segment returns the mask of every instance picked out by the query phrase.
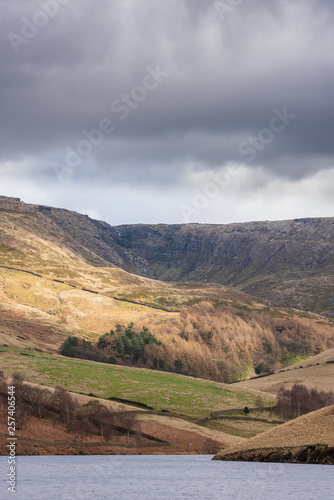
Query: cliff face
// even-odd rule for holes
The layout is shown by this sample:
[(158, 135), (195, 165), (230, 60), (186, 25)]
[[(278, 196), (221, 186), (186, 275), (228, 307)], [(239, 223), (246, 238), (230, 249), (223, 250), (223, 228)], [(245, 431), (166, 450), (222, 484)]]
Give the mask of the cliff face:
[(142, 276), (168, 281), (220, 283), (288, 306), (301, 307), (318, 312), (334, 312), (334, 218), (297, 219), (289, 221), (257, 222), (223, 225), (192, 224), (174, 225), (126, 225), (113, 227), (108, 224), (71, 211), (36, 205), (27, 205), (14, 199), (0, 198), (0, 210), (30, 214), (30, 229), (39, 234), (50, 234), (57, 239), (95, 266), (115, 266)]
[(259, 222), (224, 225), (199, 225), (195, 224), (175, 226), (123, 226), (118, 228), (115, 237), (115, 241), (133, 255), (144, 260), (151, 276), (168, 281), (197, 281), (217, 282), (288, 305), (302, 307), (319, 312), (334, 310), (334, 253), (333, 249), (334, 237), (334, 218), (329, 218), (271, 222)]

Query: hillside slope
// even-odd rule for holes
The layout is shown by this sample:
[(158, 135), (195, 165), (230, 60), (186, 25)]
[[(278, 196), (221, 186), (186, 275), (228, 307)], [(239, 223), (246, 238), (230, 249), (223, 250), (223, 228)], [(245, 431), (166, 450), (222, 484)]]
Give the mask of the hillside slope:
[(239, 388), (257, 390), (273, 394), (277, 394), (278, 390), (282, 387), (289, 390), (295, 384), (302, 384), (309, 388), (316, 388), (325, 391), (334, 391), (334, 349), (332, 348), (309, 358), (303, 361), (290, 366), (273, 374), (263, 377), (256, 378), (242, 382), (233, 384)]
[(215, 456), (215, 460), (262, 461), (293, 462), (322, 463), (334, 464), (334, 406), (330, 406), (302, 416), (256, 436), (247, 440), (242, 444), (224, 449)]
[(269, 222), (253, 222), (241, 224), (216, 225), (196, 224), (173, 226), (160, 225), (152, 226), (122, 226), (114, 229), (116, 243), (123, 246), (133, 255), (142, 258), (152, 276), (168, 281), (200, 281), (217, 282), (282, 303), (317, 311), (333, 310), (334, 299), (332, 294), (334, 282), (334, 218), (327, 218)]
[(299, 219), (287, 221), (270, 221), (222, 225), (193, 224), (173, 225), (128, 225), (113, 227), (108, 224), (71, 211), (36, 205), (31, 205), (5, 198), (0, 198), (0, 223), (4, 230), (0, 240), (2, 252), (14, 254), (17, 262), (22, 256), (22, 246), (18, 245), (15, 232), (16, 225), (38, 237), (63, 245), (69, 252), (96, 267), (115, 266), (140, 276), (168, 281), (220, 283), (281, 304), (319, 312), (334, 313), (334, 218)]
[[(226, 382), (238, 380), (253, 375), (258, 364), (261, 370), (277, 370), (295, 356), (314, 354), (334, 346), (334, 332), (332, 318), (322, 318), (316, 314), (275, 306), (265, 299), (260, 299), (226, 286), (212, 283), (198, 283), (166, 282), (134, 274), (115, 266), (134, 267), (139, 263), (144, 273), (147, 259), (135, 257), (127, 248), (127, 237), (121, 238), (122, 228), (113, 228), (85, 216), (64, 210), (25, 204), (19, 201), (0, 198), (0, 300), (3, 304), (0, 325), (5, 344), (42, 347), (54, 353), (66, 335), (76, 336), (93, 342), (118, 324), (125, 325), (133, 322), (138, 333), (141, 328), (148, 328), (160, 344), (145, 347), (144, 355), (135, 361), (138, 366), (161, 368)], [(124, 364), (134, 363), (130, 353), (118, 356), (115, 350), (101, 353)], [(30, 320), (23, 322), (21, 315), (23, 305)], [(134, 243), (141, 245), (141, 237), (138, 233)], [(36, 317), (42, 315), (44, 321), (36, 321)], [(193, 227), (178, 228), (186, 232)], [(175, 227), (175, 243), (179, 240)], [(170, 232), (173, 227), (163, 227)], [(201, 232), (206, 227), (198, 226)], [(148, 241), (145, 248), (151, 249)]]

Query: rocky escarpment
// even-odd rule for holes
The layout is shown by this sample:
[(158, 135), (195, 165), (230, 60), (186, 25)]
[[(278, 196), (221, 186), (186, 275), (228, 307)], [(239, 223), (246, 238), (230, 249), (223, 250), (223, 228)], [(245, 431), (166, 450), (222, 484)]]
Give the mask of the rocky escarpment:
[(334, 280), (334, 219), (299, 219), (294, 221), (262, 222), (222, 225), (202, 225), (196, 224), (169, 226), (162, 225), (150, 226), (121, 226), (114, 229), (116, 242), (134, 256), (143, 260), (152, 277), (168, 281), (218, 282), (258, 296), (262, 296), (285, 305), (290, 305), (320, 312), (334, 311), (334, 296), (333, 292)]
[[(99, 257), (111, 264), (117, 265), (130, 272), (147, 277), (168, 281), (219, 283), (268, 299), (286, 306), (300, 307), (317, 312), (330, 313), (334, 311), (334, 218), (322, 219), (299, 219), (291, 221), (262, 222), (222, 225), (191, 224), (175, 225), (128, 225), (113, 227), (104, 222), (92, 220), (87, 217), (54, 209), (45, 214), (70, 234), (75, 234), (76, 241)], [(77, 223), (81, 229), (79, 233), (75, 228)], [(85, 231), (81, 230), (84, 222)]]

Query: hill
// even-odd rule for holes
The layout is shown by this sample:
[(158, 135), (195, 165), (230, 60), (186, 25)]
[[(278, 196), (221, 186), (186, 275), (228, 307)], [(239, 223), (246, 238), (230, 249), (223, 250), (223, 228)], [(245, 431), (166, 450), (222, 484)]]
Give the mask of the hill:
[[(17, 444), (16, 453), (20, 455), (36, 455), (55, 454), (59, 455), (84, 454), (171, 454), (203, 454), (211, 453), (215, 450), (242, 442), (242, 438), (204, 428), (191, 422), (170, 416), (162, 416), (144, 411), (137, 408), (98, 398), (92, 398), (74, 393), (70, 394), (82, 406), (92, 404), (101, 404), (113, 412), (120, 412), (123, 417), (127, 415), (131, 418), (135, 417), (133, 424), (133, 429), (129, 436), (121, 432), (113, 431), (107, 440), (92, 430), (84, 436), (80, 435), (79, 429), (75, 432), (69, 433), (64, 422), (60, 420), (58, 416), (40, 418), (30, 415), (23, 427), (16, 429)], [(8, 428), (5, 422), (5, 413), (0, 407), (0, 455), (7, 455), (7, 436)]]
[[(112, 228), (106, 224), (69, 211), (25, 204), (16, 200), (1, 198), (0, 203), (0, 333), (5, 343), (45, 349), (49, 352), (55, 352), (68, 336), (74, 336), (93, 342), (118, 324), (134, 323), (134, 329), (148, 328), (160, 344), (148, 345), (141, 359), (136, 360), (137, 366), (179, 371), (201, 377), (228, 382), (243, 379), (260, 372), (276, 370), (298, 356), (309, 356), (334, 346), (334, 331), (331, 317), (324, 318), (312, 313), (275, 306), (265, 299), (261, 299), (220, 284), (167, 282), (134, 274), (128, 270), (149, 274), (146, 257), (136, 256), (130, 244), (126, 228)], [(199, 241), (208, 228), (178, 227), (156, 227), (155, 234), (164, 246), (166, 241), (161, 231), (173, 231), (176, 244), (179, 240), (178, 233), (194, 232), (193, 237)], [(149, 229), (139, 225), (130, 240), (148, 250), (155, 245), (153, 236), (144, 241), (140, 233)], [(125, 359), (118, 357), (117, 363), (132, 364), (129, 353)], [(182, 254), (176, 248), (175, 263), (176, 269)], [(219, 226), (219, 231), (225, 234), (227, 227)]]
[[(16, 371), (24, 374), (28, 382), (53, 387), (60, 385), (70, 391), (87, 395), (92, 394), (103, 399), (118, 398), (139, 402), (147, 405), (158, 411), (165, 410), (187, 416), (195, 421), (209, 416), (211, 411), (218, 411), (233, 408), (242, 408), (246, 405), (254, 406), (259, 392), (250, 390), (239, 389), (227, 384), (171, 373), (140, 368), (114, 365), (64, 357), (34, 350), (17, 348), (9, 346), (1, 346), (1, 368), (9, 379)], [(268, 405), (272, 405), (275, 399), (272, 395), (264, 394), (264, 400)]]
[(215, 456), (215, 460), (260, 461), (295, 462), (334, 464), (334, 406), (330, 406), (302, 416), (295, 419), (247, 440), (241, 444), (223, 450)]
[[(142, 432), (153, 437), (143, 438), (142, 444), (160, 453), (169, 441), (173, 453), (190, 453), (189, 443), (193, 442), (192, 452), (211, 452), (214, 446), (246, 445), (242, 438), (256, 435), (279, 424), (268, 409), (255, 409), (259, 395), (267, 407), (273, 405), (278, 387), (300, 382), (332, 390), (334, 334), (332, 311), (332, 261), (333, 219), (315, 219), (272, 223), (266, 222), (221, 226), (190, 224), (177, 226), (145, 225), (112, 227), (105, 223), (71, 211), (36, 205), (28, 205), (17, 200), (0, 197), (0, 347), (1, 367), (8, 378), (18, 371), (23, 371), (30, 384), (54, 387), (59, 384), (76, 393), (78, 398), (100, 398), (113, 407), (126, 405), (125, 413), (138, 415)], [(33, 453), (35, 444), (41, 453), (103, 452), (91, 436), (84, 452), (66, 434), (65, 429), (58, 429), (51, 444), (37, 435), (53, 435), (47, 424), (33, 416), (27, 429), (20, 436), (22, 450)], [(301, 460), (312, 452), (304, 447), (315, 446), (317, 451), (310, 459), (327, 460), (320, 443), (297, 444), (293, 450), (283, 452)], [(77, 349), (66, 353), (71, 356), (95, 358), (101, 355), (105, 363), (59, 356), (59, 348), (69, 339), (75, 338)], [(136, 437), (133, 433), (131, 444), (121, 435), (114, 448), (103, 448), (107, 452), (118, 452), (123, 447), (136, 445)], [(257, 379), (226, 385), (256, 374), (263, 375)], [(252, 407), (252, 417), (243, 416), (244, 406)], [(303, 310), (299, 307), (309, 307), (313, 312)]]
[[(36, 268), (52, 271), (57, 258), (64, 259), (65, 271), (68, 258), (79, 258), (96, 267), (117, 267), (135, 275), (170, 282), (194, 282), (223, 284), (282, 305), (302, 308), (320, 313), (334, 313), (334, 300), (332, 292), (334, 283), (334, 256), (333, 252), (334, 228), (334, 218), (298, 219), (287, 221), (270, 221), (222, 225), (192, 224), (170, 225), (128, 225), (113, 227), (108, 224), (71, 211), (38, 205), (31, 205), (3, 197), (0, 201), (0, 219), (3, 230), (1, 237), (1, 249), (8, 262), (31, 264)], [(29, 233), (49, 243), (44, 249), (47, 254), (54, 243), (66, 249), (66, 257), (58, 252), (50, 262), (40, 255), (38, 262), (32, 252), (30, 261), (22, 258), (24, 249), (34, 249)], [(15, 226), (22, 228), (21, 234), (17, 235)]]
[(298, 363), (292, 365), (273, 374), (263, 377), (256, 378), (239, 383), (233, 384), (237, 387), (247, 389), (257, 390), (273, 394), (277, 394), (278, 391), (282, 386), (286, 389), (290, 389), (295, 383), (304, 385), (309, 388), (316, 388), (325, 391), (334, 391), (334, 349), (332, 348)]
[[(53, 393), (56, 386), (60, 384), (71, 392), (72, 396), (82, 405), (101, 403), (109, 409), (119, 412), (124, 422), (125, 415), (136, 416), (136, 425), (132, 424), (130, 440), (118, 432), (112, 434), (112, 439), (106, 440), (95, 432), (79, 439), (80, 430), (68, 432), (65, 424), (57, 414), (37, 418), (35, 400), (36, 396), (30, 395), (26, 403), (36, 410), (26, 420), (17, 430), (18, 443), (17, 454), (44, 454), (48, 453), (65, 454), (114, 454), (143, 453), (166, 454), (189, 453), (211, 453), (219, 448), (242, 442), (241, 437), (201, 426), (196, 423), (213, 411), (234, 407), (238, 408), (246, 404), (254, 405), (258, 392), (229, 389), (228, 385), (174, 374), (134, 368), (114, 366), (83, 360), (75, 360), (32, 350), (1, 346), (1, 366), (8, 380), (14, 372), (20, 371), (28, 381), (28, 386), (44, 391), (48, 389)], [(0, 426), (0, 454), (6, 455), (7, 429), (5, 419), (1, 417)], [(0, 413), (4, 414), (7, 402), (3, 402), (0, 393)], [(264, 395), (264, 400), (268, 406), (273, 404), (273, 397)], [(47, 413), (54, 407), (49, 405)]]
[(271, 222), (267, 221), (238, 224), (219, 225), (195, 224), (169, 226), (165, 225), (148, 226), (142, 225), (113, 228), (114, 240), (138, 260), (145, 264), (144, 269), (149, 276), (168, 281), (196, 281), (221, 283), (257, 296), (263, 297), (283, 305), (289, 305), (319, 312), (334, 312), (334, 300), (332, 294), (334, 282), (334, 255), (332, 251), (334, 239), (334, 218), (302, 219)]

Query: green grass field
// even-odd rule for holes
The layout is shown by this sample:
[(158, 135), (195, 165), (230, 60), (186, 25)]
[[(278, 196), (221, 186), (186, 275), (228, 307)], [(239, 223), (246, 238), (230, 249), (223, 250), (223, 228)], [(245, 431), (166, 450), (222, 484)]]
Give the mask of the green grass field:
[[(9, 378), (16, 371), (22, 372), (28, 381), (52, 387), (60, 385), (70, 391), (87, 394), (91, 393), (102, 398), (116, 397), (140, 402), (151, 406), (156, 410), (163, 409), (197, 418), (204, 418), (214, 411), (255, 405), (256, 393), (211, 381), (164, 372), (135, 368), (124, 367), (68, 358), (29, 350), (18, 349), (10, 346), (0, 346), (0, 367)], [(266, 403), (270, 404), (274, 403), (274, 398), (267, 394)]]

